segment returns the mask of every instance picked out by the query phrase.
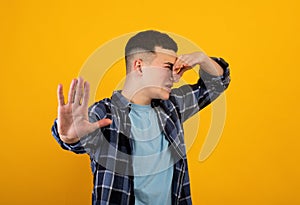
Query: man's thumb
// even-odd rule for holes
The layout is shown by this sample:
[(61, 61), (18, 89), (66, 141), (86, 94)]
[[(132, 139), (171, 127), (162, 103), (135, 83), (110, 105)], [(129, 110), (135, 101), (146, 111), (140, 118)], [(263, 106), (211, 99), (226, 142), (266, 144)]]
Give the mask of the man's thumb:
[(97, 126), (100, 128), (110, 125), (112, 122), (113, 121), (107, 118), (103, 119), (102, 119), (96, 122)]

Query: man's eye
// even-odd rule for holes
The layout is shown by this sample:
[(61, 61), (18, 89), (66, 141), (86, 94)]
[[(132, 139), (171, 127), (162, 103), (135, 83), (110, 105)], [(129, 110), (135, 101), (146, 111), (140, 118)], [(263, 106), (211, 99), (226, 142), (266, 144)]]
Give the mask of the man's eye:
[(171, 70), (172, 72), (173, 68), (172, 66), (167, 66), (164, 68), (167, 68)]

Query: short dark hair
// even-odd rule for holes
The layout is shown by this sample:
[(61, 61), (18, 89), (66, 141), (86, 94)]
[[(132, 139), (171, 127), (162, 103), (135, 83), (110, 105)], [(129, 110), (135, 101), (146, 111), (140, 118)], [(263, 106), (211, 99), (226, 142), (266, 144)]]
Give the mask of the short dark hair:
[(155, 47), (160, 47), (164, 49), (172, 50), (177, 53), (178, 48), (176, 43), (170, 36), (165, 33), (162, 33), (158, 31), (152, 30), (147, 30), (138, 33), (129, 39), (126, 45), (125, 50), (125, 55), (126, 67), (128, 67), (128, 65), (129, 57), (137, 53), (146, 53), (150, 52), (151, 53), (155, 53)]

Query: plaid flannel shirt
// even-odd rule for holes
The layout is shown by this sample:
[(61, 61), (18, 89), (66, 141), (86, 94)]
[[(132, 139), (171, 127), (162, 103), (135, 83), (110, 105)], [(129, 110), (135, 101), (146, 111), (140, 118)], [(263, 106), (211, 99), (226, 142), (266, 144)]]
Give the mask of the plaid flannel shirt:
[[(52, 134), (63, 149), (69, 150), (78, 154), (88, 153), (90, 157), (92, 170), (94, 178), (93, 181), (94, 185), (92, 197), (92, 201), (93, 205), (133, 205), (135, 200), (134, 193), (134, 177), (132, 161), (132, 139), (130, 135), (131, 125), (130, 120), (128, 115), (130, 111), (130, 103), (121, 95), (120, 91), (115, 91), (111, 98), (104, 99), (96, 103), (89, 108), (89, 118), (91, 122), (97, 121), (104, 118), (111, 118), (112, 124), (97, 130), (90, 134), (84, 137), (78, 142), (74, 144), (66, 144), (59, 138), (56, 119), (52, 128)], [(230, 82), (230, 75), (228, 65), (222, 58), (211, 58), (220, 64), (224, 71), (223, 76), (213, 76), (200, 69), (200, 78), (196, 84), (190, 85), (186, 85), (173, 89), (168, 100), (153, 100), (151, 104), (157, 113), (159, 125), (169, 143), (169, 148), (175, 160), (173, 177), (172, 182), (172, 204), (177, 205), (188, 205), (192, 204), (190, 189), (190, 185), (183, 131), (183, 122), (212, 102), (215, 99), (227, 88)]]

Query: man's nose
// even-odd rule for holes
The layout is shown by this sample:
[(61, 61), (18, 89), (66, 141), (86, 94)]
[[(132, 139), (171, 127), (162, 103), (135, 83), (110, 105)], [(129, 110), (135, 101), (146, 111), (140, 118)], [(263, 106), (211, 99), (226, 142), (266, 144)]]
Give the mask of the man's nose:
[(173, 84), (174, 83), (180, 82), (179, 81), (179, 80), (181, 76), (174, 72), (172, 72), (172, 76), (171, 76)]
[(174, 80), (173, 73), (172, 72), (169, 79), (172, 81), (173, 84)]

